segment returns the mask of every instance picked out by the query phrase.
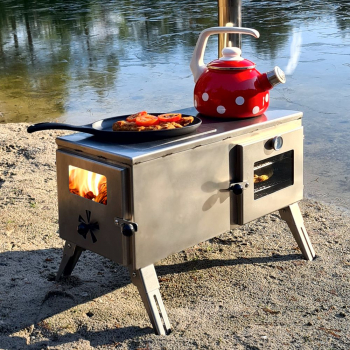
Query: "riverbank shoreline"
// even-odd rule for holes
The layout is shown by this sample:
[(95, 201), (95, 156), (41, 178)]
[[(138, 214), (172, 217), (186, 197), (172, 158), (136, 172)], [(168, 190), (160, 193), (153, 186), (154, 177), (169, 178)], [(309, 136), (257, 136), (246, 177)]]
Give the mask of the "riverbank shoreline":
[(45, 131), (28, 135), (25, 130), (29, 124), (0, 124), (0, 349), (7, 349), (194, 349), (348, 349), (350, 345), (350, 239), (348, 234), (350, 226), (350, 213), (318, 201), (306, 199), (300, 203), (305, 225), (318, 257), (312, 262), (304, 260), (287, 226), (275, 212), (234, 230), (168, 257), (156, 264), (163, 299), (173, 330), (169, 336), (155, 336), (140, 297), (125, 268), (91, 252), (84, 252), (71, 276), (55, 283), (54, 278), (62, 256), (63, 241), (58, 237), (55, 154), (55, 137), (68, 133), (61, 131)]

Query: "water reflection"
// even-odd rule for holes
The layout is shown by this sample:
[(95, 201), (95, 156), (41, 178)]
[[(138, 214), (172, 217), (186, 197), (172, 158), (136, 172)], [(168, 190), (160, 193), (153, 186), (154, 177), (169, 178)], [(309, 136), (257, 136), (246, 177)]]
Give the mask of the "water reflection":
[(76, 99), (90, 94), (92, 108), (98, 108), (95, 104), (109, 94), (111, 89), (117, 89), (123, 85), (123, 78), (119, 78), (120, 62), (127, 67), (151, 64), (154, 60), (159, 64), (167, 64), (167, 57), (173, 50), (180, 50), (184, 47), (193, 48), (198, 37), (193, 33), (199, 28), (214, 25), (215, 3), (207, 1), (197, 10), (193, 1), (138, 1), (111, 1), (107, 3), (102, 1), (69, 1), (61, 2), (46, 0), (33, 2), (28, 0), (8, 0), (0, 2), (0, 83), (3, 87), (0, 97), (2, 104), (1, 111), (4, 117), (3, 122), (44, 120), (55, 119), (70, 111), (74, 113), (78, 108), (75, 103)]
[[(90, 86), (98, 93), (104, 88), (112, 87), (116, 78), (118, 67), (118, 59), (107, 36), (100, 43), (94, 40), (94, 34), (90, 25), (93, 15), (89, 2), (59, 3), (52, 1), (33, 2), (25, 1), (5, 1), (0, 4), (0, 38), (1, 44), (0, 61), (2, 72), (0, 79), (0, 84), (6, 89), (2, 89), (1, 98), (4, 104), (5, 121), (22, 121), (38, 119), (53, 119), (61, 116), (65, 111), (65, 105), (69, 97), (69, 90), (70, 82), (77, 79), (83, 83)], [(105, 12), (102, 8), (99, 14), (99, 27), (109, 25), (106, 20)]]
[[(138, 1), (124, 0), (68, 0), (59, 2), (55, 0), (1, 0), (0, 6), (0, 123), (11, 122), (60, 120), (75, 124), (81, 124), (116, 115), (132, 113), (138, 110), (167, 111), (192, 106), (193, 79), (188, 65), (200, 31), (217, 24), (217, 0), (142, 0)], [(343, 201), (350, 188), (350, 179), (347, 174), (350, 164), (348, 133), (348, 100), (350, 96), (350, 1), (342, 0), (294, 0), (289, 2), (282, 0), (243, 0), (243, 26), (259, 29), (261, 36), (259, 40), (247, 36), (242, 39), (243, 56), (256, 62), (260, 72), (271, 70), (275, 64), (285, 69), (293, 56), (293, 36), (298, 36), (300, 52), (287, 83), (271, 91), (271, 108), (303, 110), (306, 138), (305, 154), (307, 161), (306, 188), (334, 198), (341, 192)], [(217, 40), (211, 37), (206, 53), (206, 62), (217, 57)], [(327, 188), (327, 195), (320, 188)], [(350, 205), (350, 197), (344, 200)]]
[[(192, 105), (192, 83), (188, 67), (188, 63), (199, 33), (203, 29), (217, 24), (217, 2), (213, 0), (192, 1), (149, 0), (138, 1), (116, 0), (107, 2), (86, 0), (70, 1), (40, 0), (35, 2), (28, 0), (3, 0), (0, 5), (0, 83), (2, 87), (0, 94), (2, 122), (52, 120), (58, 118), (71, 121), (78, 120), (77, 114), (85, 114), (87, 119), (96, 117), (100, 114), (120, 114), (140, 105), (141, 109), (152, 108), (150, 97), (161, 96), (165, 84), (168, 93), (162, 102), (165, 109), (183, 107), (182, 101)], [(259, 40), (244, 37), (244, 44), (258, 61), (275, 59), (288, 44), (291, 35), (301, 23), (313, 23), (321, 18), (333, 18), (344, 37), (350, 25), (347, 1), (276, 1), (243, 0), (243, 18), (244, 26), (256, 28), (262, 33)], [(216, 41), (211, 38), (207, 55), (211, 60), (216, 56)], [(175, 95), (181, 90), (188, 96), (184, 99)], [(134, 101), (128, 109), (125, 104)]]

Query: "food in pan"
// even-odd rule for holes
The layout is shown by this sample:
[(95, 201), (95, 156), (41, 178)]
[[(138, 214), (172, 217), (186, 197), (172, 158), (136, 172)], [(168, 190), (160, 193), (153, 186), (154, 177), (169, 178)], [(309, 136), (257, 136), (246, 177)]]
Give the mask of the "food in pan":
[(112, 127), (113, 131), (144, 131), (165, 130), (181, 128), (190, 124), (194, 121), (194, 117), (184, 117), (179, 113), (169, 113), (163, 114), (156, 116), (148, 114), (145, 110), (131, 115), (126, 118), (126, 120), (121, 120), (114, 123)]
[(177, 122), (181, 120), (182, 119), (182, 115), (179, 113), (166, 113), (168, 114), (163, 114), (158, 116), (159, 121), (162, 122)]
[(267, 175), (262, 175), (258, 176), (257, 174), (254, 174), (254, 183), (264, 182), (265, 181), (269, 179), (269, 176)]
[(143, 112), (139, 112), (135, 114), (133, 114), (131, 115), (126, 118), (126, 121), (131, 122), (135, 122), (137, 117), (143, 116), (148, 114), (147, 113), (146, 111), (141, 111)]

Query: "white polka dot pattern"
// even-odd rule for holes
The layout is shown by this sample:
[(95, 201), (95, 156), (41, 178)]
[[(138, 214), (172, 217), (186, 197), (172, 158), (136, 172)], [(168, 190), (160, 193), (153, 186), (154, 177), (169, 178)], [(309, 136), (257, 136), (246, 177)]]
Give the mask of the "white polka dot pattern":
[(257, 106), (255, 106), (252, 111), (253, 114), (257, 114), (259, 111), (259, 107)]
[(237, 105), (243, 105), (245, 101), (243, 97), (242, 96), (238, 96), (235, 101)]
[(227, 109), (223, 106), (218, 106), (217, 108), (217, 112), (220, 114), (224, 114), (226, 110)]
[(267, 93), (265, 97), (266, 102), (270, 101), (269, 100), (269, 94)]
[(209, 95), (207, 93), (203, 93), (202, 96), (203, 101), (208, 101), (209, 99)]
[(194, 99), (194, 106), (197, 107), (197, 101), (198, 100)]

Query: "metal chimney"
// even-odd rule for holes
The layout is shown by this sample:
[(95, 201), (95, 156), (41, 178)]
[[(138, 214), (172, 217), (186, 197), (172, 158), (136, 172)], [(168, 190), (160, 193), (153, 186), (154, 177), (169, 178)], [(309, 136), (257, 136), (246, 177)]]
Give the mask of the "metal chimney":
[[(218, 2), (219, 26), (231, 26), (238, 27), (242, 26), (241, 11), (241, 0), (218, 0)], [(220, 33), (219, 38), (218, 57), (222, 57), (222, 48), (229, 46), (229, 42), (231, 42), (232, 46), (241, 48), (241, 36), (238, 34), (229, 34), (225, 35)]]

